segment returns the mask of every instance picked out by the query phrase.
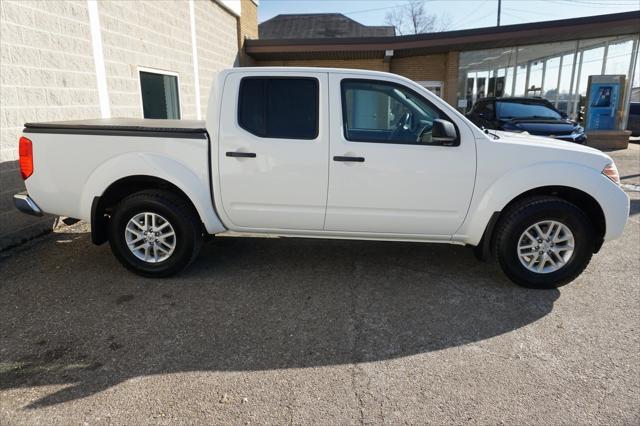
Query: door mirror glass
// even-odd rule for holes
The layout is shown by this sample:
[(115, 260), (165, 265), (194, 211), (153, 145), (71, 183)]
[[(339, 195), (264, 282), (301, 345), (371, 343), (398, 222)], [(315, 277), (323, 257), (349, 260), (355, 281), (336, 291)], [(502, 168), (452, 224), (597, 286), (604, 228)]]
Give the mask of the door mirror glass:
[(447, 146), (453, 146), (459, 144), (458, 134), (456, 129), (454, 125), (450, 122), (442, 119), (434, 119), (433, 124), (431, 135), (431, 144), (435, 144)]

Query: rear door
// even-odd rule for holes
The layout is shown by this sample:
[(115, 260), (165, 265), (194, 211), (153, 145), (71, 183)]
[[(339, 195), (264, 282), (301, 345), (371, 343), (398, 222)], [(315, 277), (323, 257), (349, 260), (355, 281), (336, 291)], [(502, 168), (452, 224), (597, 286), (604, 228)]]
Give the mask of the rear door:
[(326, 206), (328, 179), (328, 82), (326, 73), (304, 72), (267, 72), (259, 71), (230, 73), (224, 82), (220, 118), (218, 153), (220, 191), (225, 218), (233, 228), (276, 230), (322, 230)]
[[(448, 239), (464, 221), (474, 188), (476, 164), (475, 139), (466, 122), (454, 114), (445, 112), (446, 106), (434, 96), (431, 100), (417, 88), (410, 88), (383, 77), (364, 77), (360, 74), (331, 74), (330, 75), (331, 111), (330, 175), (325, 230), (353, 233), (379, 234), (389, 236), (410, 236), (429, 239)], [(455, 143), (445, 143), (431, 138), (431, 128), (436, 118), (453, 122), (460, 138)]]

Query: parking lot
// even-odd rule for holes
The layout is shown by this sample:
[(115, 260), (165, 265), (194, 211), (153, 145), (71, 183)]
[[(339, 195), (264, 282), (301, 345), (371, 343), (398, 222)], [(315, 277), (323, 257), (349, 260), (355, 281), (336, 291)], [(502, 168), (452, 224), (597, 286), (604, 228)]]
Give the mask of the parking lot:
[(107, 246), (92, 246), (85, 224), (61, 228), (54, 233), (0, 255), (0, 424), (179, 423), (469, 423), (554, 424), (615, 423), (638, 424), (640, 417), (640, 194), (632, 190), (640, 185), (640, 148), (633, 143), (627, 151), (612, 152), (633, 202), (631, 216), (623, 238), (605, 245), (582, 276), (560, 290), (536, 291), (516, 287), (492, 264), (477, 262), (468, 247), (422, 244), (275, 238), (220, 237), (208, 242), (194, 266), (176, 278), (153, 281), (132, 275), (119, 266)]

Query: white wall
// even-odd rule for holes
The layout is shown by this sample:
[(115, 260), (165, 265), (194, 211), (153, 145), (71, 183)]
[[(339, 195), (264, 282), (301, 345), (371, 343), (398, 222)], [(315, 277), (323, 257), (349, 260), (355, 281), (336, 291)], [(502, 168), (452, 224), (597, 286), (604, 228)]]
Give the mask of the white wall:
[(17, 142), (25, 121), (49, 121), (76, 118), (87, 118), (100, 116), (99, 106), (86, 1), (29, 1), (1, 0), (0, 5), (0, 168), (0, 249), (51, 228), (53, 218), (33, 218), (20, 213), (13, 208), (12, 195), (24, 189), (18, 170)]
[[(12, 195), (25, 189), (18, 170), (17, 142), (25, 122), (95, 118), (101, 116), (100, 104), (88, 7), (88, 0), (0, 0), (0, 250), (51, 229), (53, 218), (34, 218), (20, 213), (13, 208)], [(109, 108), (112, 116), (142, 117), (138, 67), (167, 70), (178, 73), (182, 118), (193, 119), (197, 116), (191, 21), (188, 0), (115, 0), (97, 2)], [(204, 118), (209, 90), (215, 71), (235, 65), (238, 50), (237, 19), (241, 1), (194, 0), (195, 27), (202, 112)]]

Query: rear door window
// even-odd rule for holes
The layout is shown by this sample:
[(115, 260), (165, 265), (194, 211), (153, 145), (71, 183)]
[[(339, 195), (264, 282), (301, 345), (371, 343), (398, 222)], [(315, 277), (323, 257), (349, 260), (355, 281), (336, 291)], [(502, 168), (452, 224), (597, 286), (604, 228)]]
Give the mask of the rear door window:
[(318, 137), (319, 106), (319, 87), (318, 80), (314, 78), (282, 77), (246, 77), (241, 80), (238, 109), (238, 124), (245, 130), (257, 136), (265, 138), (298, 139), (312, 140)]

